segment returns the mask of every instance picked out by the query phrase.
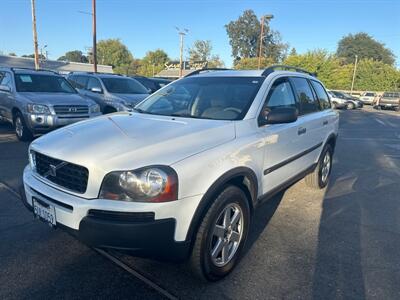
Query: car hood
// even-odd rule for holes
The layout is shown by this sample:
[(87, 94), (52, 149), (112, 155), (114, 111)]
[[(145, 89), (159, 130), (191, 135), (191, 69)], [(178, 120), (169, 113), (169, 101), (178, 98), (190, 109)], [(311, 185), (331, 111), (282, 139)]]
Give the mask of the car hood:
[(150, 95), (148, 94), (127, 94), (113, 93), (112, 95), (125, 101), (132, 105), (134, 105), (138, 103)]
[(93, 103), (92, 101), (84, 97), (77, 93), (76, 94), (62, 93), (48, 93), (28, 92), (24, 92), (19, 94), (21, 95), (29, 100), (34, 104), (53, 105), (89, 105)]
[(97, 170), (98, 174), (119, 170), (130, 170), (149, 165), (169, 165), (193, 155), (225, 143), (235, 138), (235, 131), (234, 122), (227, 121), (181, 118), (173, 118), (169, 117), (134, 113), (125, 113), (121, 112), (91, 119), (56, 130), (32, 142), (31, 148), (52, 157), (85, 166), (90, 170)]

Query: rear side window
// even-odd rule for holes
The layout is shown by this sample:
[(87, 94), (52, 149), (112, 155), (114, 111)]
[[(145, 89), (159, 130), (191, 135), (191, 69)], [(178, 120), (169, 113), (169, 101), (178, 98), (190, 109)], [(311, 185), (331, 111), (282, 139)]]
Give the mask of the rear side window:
[(319, 104), (316, 99), (315, 99), (312, 91), (307, 79), (298, 77), (292, 77), (291, 80), (292, 81), (294, 85), (295, 91), (299, 100), (300, 106), (300, 114), (303, 115), (319, 111)]
[(265, 106), (272, 110), (276, 108), (285, 107), (292, 107), (296, 108), (296, 104), (295, 97), (292, 90), (291, 86), (287, 78), (280, 78), (275, 81), (272, 86), (268, 94)]
[(318, 82), (313, 80), (311, 80), (311, 83), (315, 91), (318, 98), (321, 110), (329, 109), (331, 106), (329, 99), (329, 97), (326, 92), (326, 91), (322, 85)]

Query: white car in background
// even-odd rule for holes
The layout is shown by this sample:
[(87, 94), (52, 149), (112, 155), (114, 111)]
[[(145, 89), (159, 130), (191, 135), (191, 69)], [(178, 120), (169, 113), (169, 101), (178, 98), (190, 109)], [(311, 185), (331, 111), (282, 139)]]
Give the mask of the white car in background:
[(364, 104), (372, 105), (376, 99), (377, 98), (377, 94), (374, 92), (365, 92), (361, 95), (360, 99), (363, 103)]
[(345, 99), (340, 98), (335, 95), (332, 91), (327, 91), (331, 101), (333, 109), (347, 109), (348, 101)]

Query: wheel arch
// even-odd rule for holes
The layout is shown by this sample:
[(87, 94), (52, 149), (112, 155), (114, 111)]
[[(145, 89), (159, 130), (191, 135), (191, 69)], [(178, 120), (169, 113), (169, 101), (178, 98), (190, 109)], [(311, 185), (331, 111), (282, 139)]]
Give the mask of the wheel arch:
[(194, 235), (200, 225), (202, 220), (216, 197), (227, 185), (234, 185), (240, 188), (247, 196), (249, 203), (250, 211), (252, 212), (257, 201), (258, 189), (258, 182), (256, 174), (253, 170), (247, 167), (237, 167), (225, 173), (214, 182), (203, 196), (195, 212), (190, 224), (186, 237), (186, 241), (192, 240), (193, 245)]

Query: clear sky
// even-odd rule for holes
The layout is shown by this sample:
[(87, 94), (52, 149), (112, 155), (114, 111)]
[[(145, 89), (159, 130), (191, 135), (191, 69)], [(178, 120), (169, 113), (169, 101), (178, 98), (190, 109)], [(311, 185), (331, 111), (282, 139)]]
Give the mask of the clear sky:
[[(368, 33), (391, 48), (397, 57), (397, 66), (400, 66), (400, 0), (270, 0), (266, 1), (188, 0), (157, 0), (97, 0), (97, 19), (98, 39), (120, 38), (136, 58), (142, 58), (147, 51), (162, 47), (172, 59), (179, 57), (179, 39), (175, 27), (188, 28), (190, 31), (185, 41), (185, 50), (196, 39), (211, 40), (214, 54), (218, 54), (229, 67), (232, 63), (231, 50), (224, 25), (230, 21), (238, 18), (245, 9), (253, 9), (259, 17), (270, 12), (275, 16), (271, 24), (273, 29), (280, 31), (284, 41), (301, 53), (309, 49), (320, 48), (335, 51), (339, 39), (346, 34), (363, 31)], [(49, 58), (56, 59), (67, 51), (77, 49), (86, 52), (85, 47), (91, 47), (91, 16), (78, 11), (91, 12), (91, 0), (36, 0), (38, 39), (41, 46), (48, 44)], [(30, 0), (0, 0), (0, 50), (4, 53), (14, 52), (18, 55), (33, 53)]]

